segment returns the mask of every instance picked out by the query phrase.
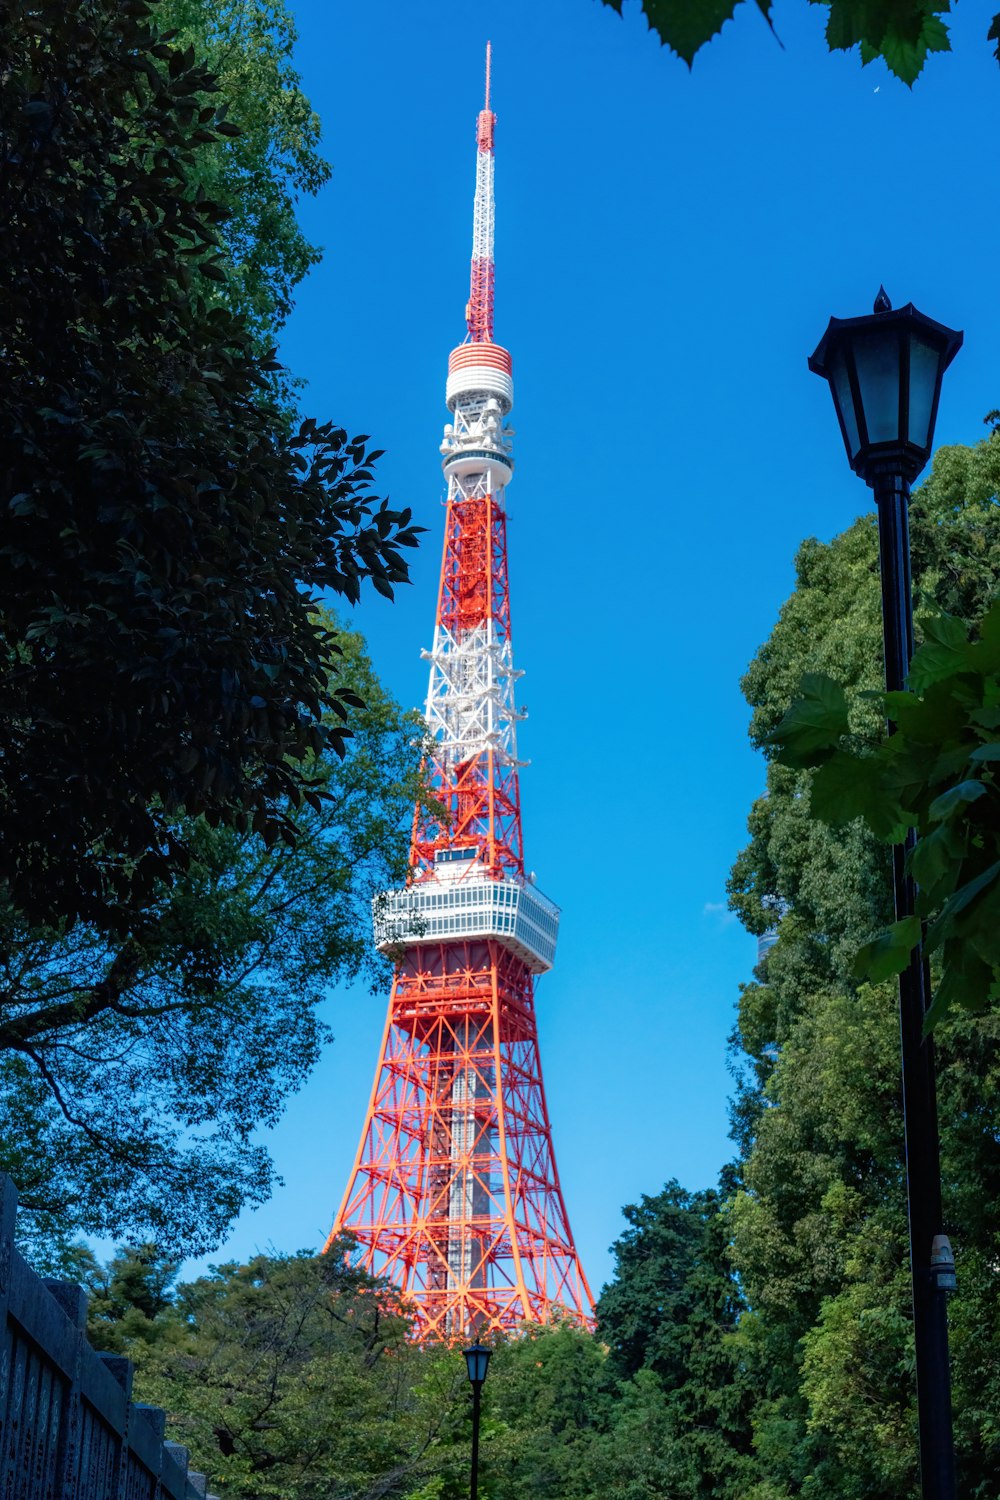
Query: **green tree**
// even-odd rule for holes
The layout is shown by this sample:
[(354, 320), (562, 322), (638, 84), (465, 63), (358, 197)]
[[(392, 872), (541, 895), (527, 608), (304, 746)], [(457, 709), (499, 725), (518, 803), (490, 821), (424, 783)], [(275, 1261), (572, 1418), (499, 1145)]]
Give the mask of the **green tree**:
[(341, 683), (366, 705), (352, 713), (353, 734), (343, 758), (329, 753), (308, 768), (312, 804), (297, 812), (294, 846), (193, 819), (178, 827), (192, 860), (128, 943), (129, 973), (122, 974), (122, 949), (84, 922), (63, 930), (29, 927), (9, 908), (0, 915), (0, 1162), (19, 1185), (23, 1221), (52, 1265), (67, 1237), (82, 1231), (155, 1242), (169, 1255), (196, 1254), (215, 1245), (243, 1204), (266, 1198), (274, 1173), (258, 1131), (277, 1120), (288, 1094), (302, 1085), (329, 1033), (316, 1007), (334, 983), (381, 980), (385, 966), (370, 944), (370, 900), (375, 891), (401, 881), (407, 868), (407, 826), (420, 787), (421, 724), (383, 693), (358, 636), (338, 629)]
[[(948, 29), (943, 17), (950, 9), (950, 0), (809, 0), (829, 9), (826, 36), (830, 51), (859, 49), (863, 65), (882, 57), (892, 73), (909, 85), (916, 81), (930, 53), (951, 50)], [(698, 51), (718, 34), (743, 0), (640, 0), (649, 28), (657, 34), (662, 42), (690, 65)], [(773, 0), (754, 0), (754, 6), (772, 31)], [(989, 27), (986, 39), (998, 42), (997, 56), (1000, 61), (1000, 14)], [(604, 0), (615, 11), (622, 14), (624, 0)]]
[(193, 47), (216, 77), (218, 89), (228, 106), (227, 120), (240, 132), (202, 145), (195, 162), (196, 179), (210, 199), (225, 206), (230, 215), (218, 229), (230, 263), (227, 281), (219, 290), (233, 310), (243, 313), (261, 348), (269, 348), (291, 309), (294, 287), (320, 258), (321, 251), (307, 240), (295, 216), (299, 195), (314, 195), (328, 182), (332, 169), (320, 153), (320, 120), (303, 91), (293, 55), (297, 38), (294, 19), (283, 0), (157, 0), (156, 18), (161, 28), (176, 31), (174, 46)]
[[(188, 1285), (172, 1287), (173, 1266), (148, 1245), (123, 1250), (103, 1270), (83, 1251), (79, 1266), (92, 1293), (91, 1334), (104, 1348), (123, 1349), (137, 1363), (137, 1394), (168, 1409), (170, 1436), (185, 1444), (227, 1500), (378, 1500), (462, 1500), (468, 1491), (471, 1396), (459, 1348), (413, 1344), (394, 1294), (353, 1266), (348, 1254), (257, 1257), (246, 1266), (225, 1265)], [(494, 1353), (483, 1397), (481, 1491), (493, 1500), (743, 1500), (742, 1469), (732, 1447), (735, 1411), (704, 1387), (725, 1380), (727, 1332), (720, 1339), (721, 1304), (734, 1298), (732, 1277), (719, 1268), (726, 1231), (713, 1194), (685, 1195), (672, 1184), (659, 1199), (643, 1201), (680, 1234), (659, 1234), (648, 1215), (642, 1233), (653, 1234), (652, 1262), (677, 1248), (686, 1263), (689, 1294), (650, 1314), (661, 1353), (673, 1337), (687, 1364), (670, 1358), (666, 1380), (647, 1362), (626, 1378), (603, 1340), (569, 1323), (525, 1328), (509, 1339), (490, 1335)], [(641, 1235), (631, 1238), (626, 1277), (634, 1273)], [(653, 1295), (653, 1280), (640, 1276), (641, 1295)], [(729, 1386), (742, 1390), (729, 1361)]]
[(5, 267), (0, 332), (5, 358), (5, 451), (0, 477), (0, 716), (0, 863), (12, 905), (34, 923), (84, 920), (124, 942), (107, 984), (131, 978), (129, 940), (190, 857), (175, 822), (180, 811), (235, 828), (295, 834), (286, 807), (301, 797), (300, 768), (308, 755), (344, 747), (340, 721), (352, 703), (339, 694), (336, 643), (316, 620), (311, 603), (321, 589), (355, 600), (366, 577), (385, 595), (408, 575), (401, 551), (416, 540), (408, 515), (372, 498), (367, 441), (307, 420), (291, 435), (267, 390), (274, 362), (259, 358), (252, 327), (214, 295), (231, 274), (219, 233), (228, 213), (199, 182), (198, 152), (235, 136), (210, 71), (194, 52), (162, 43), (146, 0), (22, 0), (0, 12), (0, 259)]
[[(856, 952), (892, 917), (889, 853), (861, 821), (831, 828), (811, 815), (812, 772), (788, 768), (775, 761), (772, 737), (807, 673), (835, 674), (844, 684), (854, 743), (860, 749), (874, 749), (883, 739), (881, 623), (875, 518), (868, 514), (828, 544), (806, 540), (796, 559), (797, 585), (742, 683), (752, 710), (750, 740), (769, 757), (766, 795), (752, 807), (749, 823), (752, 840), (734, 864), (729, 887), (732, 905), (748, 929), (759, 936), (773, 925), (775, 910), (788, 912), (780, 926), (781, 940), (768, 959), (766, 984), (745, 987), (740, 1004), (740, 1038), (761, 1079), (768, 1075), (770, 1047), (779, 1044), (807, 992), (831, 986), (853, 993)], [(915, 494), (910, 511), (917, 617), (940, 609), (967, 621), (984, 613), (1000, 580), (1000, 439), (995, 435), (973, 448), (945, 448), (935, 455), (932, 474)]]
[[(831, 989), (808, 994), (806, 1010), (793, 1022), (775, 1061), (732, 1215), (734, 1258), (752, 1314), (740, 1332), (749, 1367), (755, 1372), (760, 1398), (752, 1416), (760, 1476), (816, 1496), (909, 1495), (916, 1471), (908, 1340), (908, 1284), (905, 1200), (899, 1161), (898, 1039), (892, 992), (883, 987), (850, 997)], [(864, 1428), (879, 1433), (878, 1443), (858, 1444)]]
[[(854, 956), (890, 918), (887, 850), (860, 819), (834, 828), (812, 816), (813, 771), (781, 766), (770, 759), (766, 793), (750, 814), (751, 842), (733, 867), (732, 902), (751, 932), (762, 933), (780, 916), (777, 942), (741, 997), (735, 1046), (744, 1077), (734, 1108), (742, 1184), (731, 1211), (733, 1257), (750, 1310), (737, 1335), (761, 1394), (753, 1412), (755, 1500), (801, 1495), (899, 1499), (915, 1493), (916, 1456), (895, 985), (859, 981)], [(939, 1087), (946, 1217), (963, 1266), (951, 1308), (956, 1416), (962, 1492), (986, 1500), (998, 1492), (997, 1391), (991, 1372), (998, 1355), (997, 1289), (982, 1270), (1000, 1254), (996, 1090), (1000, 1016), (948, 1018), (939, 1031)], [(854, 747), (871, 752), (883, 739), (881, 639), (876, 530), (869, 515), (827, 545), (807, 541), (799, 552), (797, 587), (745, 678), (753, 741), (773, 758), (772, 736), (807, 672), (834, 672), (844, 684)], [(982, 615), (1000, 580), (1000, 447), (995, 436), (972, 449), (942, 449), (911, 507), (918, 616), (942, 609), (967, 622)]]
[(605, 1350), (591, 1335), (569, 1325), (533, 1330), (499, 1347), (492, 1361), (484, 1396), (483, 1472), (489, 1492), (506, 1500), (530, 1500), (537, 1496), (559, 1497), (563, 1500), (590, 1500), (607, 1480), (606, 1442), (615, 1383), (607, 1367)]
[(172, 1436), (191, 1449), (193, 1460), (229, 1500), (327, 1500), (331, 1497), (403, 1495), (425, 1482), (435, 1467), (431, 1455), (464, 1380), (460, 1356), (421, 1350), (406, 1340), (407, 1324), (393, 1295), (336, 1252), (320, 1257), (305, 1255), (258, 1257), (245, 1266), (227, 1265), (178, 1288), (171, 1307), (161, 1315), (163, 1333), (155, 1340), (133, 1340), (127, 1351), (137, 1363), (137, 1387), (141, 1398), (167, 1408)]
[(162, 1255), (154, 1244), (123, 1246), (105, 1267), (101, 1267), (91, 1251), (84, 1246), (76, 1249), (75, 1276), (88, 1293), (88, 1339), (95, 1349), (123, 1354), (136, 1340), (144, 1342), (154, 1341), (162, 1335), (167, 1325), (166, 1316), (173, 1303), (173, 1287), (180, 1264)]
[(713, 1190), (690, 1194), (671, 1180), (660, 1193), (623, 1209), (630, 1227), (614, 1246), (615, 1274), (598, 1303), (598, 1334), (610, 1344), (612, 1369), (634, 1385), (622, 1393), (627, 1402), (618, 1439), (629, 1430), (635, 1411), (655, 1406), (658, 1387), (663, 1404), (661, 1423), (671, 1440), (671, 1492), (681, 1497), (739, 1495), (749, 1446), (748, 1393), (741, 1371), (737, 1332), (744, 1303), (727, 1256), (729, 1232), (723, 1198)]
[(706, 1475), (699, 1466), (698, 1455), (679, 1431), (677, 1417), (659, 1379), (649, 1369), (640, 1369), (631, 1380), (619, 1384), (612, 1423), (601, 1454), (602, 1463), (591, 1492), (595, 1500), (606, 1495), (614, 1500), (660, 1500), (661, 1496), (679, 1500), (710, 1493), (724, 1500), (732, 1493), (725, 1485), (706, 1491), (703, 1484), (717, 1480), (717, 1474)]

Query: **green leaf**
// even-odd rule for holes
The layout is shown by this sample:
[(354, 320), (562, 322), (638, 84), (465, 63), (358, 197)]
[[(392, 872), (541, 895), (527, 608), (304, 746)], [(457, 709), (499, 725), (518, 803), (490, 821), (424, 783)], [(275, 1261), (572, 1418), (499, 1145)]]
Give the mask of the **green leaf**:
[(921, 924), (919, 918), (912, 916), (893, 923), (882, 934), (859, 950), (853, 966), (855, 978), (868, 980), (874, 983), (882, 981), (902, 972), (909, 964), (912, 951), (919, 944), (921, 936)]
[(881, 39), (880, 51), (890, 71), (910, 87), (920, 74), (929, 52), (949, 50), (950, 44), (946, 27), (935, 14), (926, 14), (916, 35), (912, 34), (911, 17), (905, 17), (902, 25), (893, 19)]
[(970, 664), (969, 657), (970, 648), (967, 643), (961, 647), (933, 642), (928, 642), (919, 648), (914, 654), (907, 677), (908, 688), (920, 694), (932, 684), (946, 680), (959, 672), (968, 670)]
[(980, 746), (968, 755), (967, 760), (978, 763), (1000, 761), (1000, 742), (993, 741)]
[(931, 1004), (924, 1019), (923, 1034), (929, 1035), (954, 1005), (971, 1011), (985, 1010), (996, 981), (996, 973), (992, 966), (986, 963), (964, 943), (951, 942), (946, 945), (941, 979), (936, 987)]
[[(923, 684), (918, 691), (885, 694), (887, 711), (897, 727), (916, 739), (941, 747), (942, 742), (958, 735), (967, 724), (968, 708), (962, 684), (950, 673), (947, 680), (936, 680)], [(947, 649), (932, 645), (921, 649), (925, 651), (936, 651)], [(915, 687), (911, 672), (910, 687)]]
[(925, 641), (914, 653), (907, 679), (907, 685), (913, 691), (920, 693), (934, 683), (947, 679), (959, 671), (967, 670), (970, 664), (970, 650), (967, 629), (962, 622), (947, 614), (921, 617), (918, 623)]
[[(831, 50), (845, 50), (860, 44), (862, 63), (867, 64), (882, 56), (890, 70), (909, 85), (917, 78), (929, 53), (951, 49), (948, 31), (939, 14), (950, 7), (939, 0), (898, 0), (892, 5), (883, 0), (816, 0), (829, 5), (829, 18), (826, 30), (827, 44)], [(649, 28), (690, 66), (696, 53), (720, 31), (725, 22), (733, 16), (738, 0), (641, 0)], [(774, 35), (771, 0), (756, 0), (756, 5)], [(623, 0), (603, 0), (620, 16), (623, 10)]]
[(977, 727), (991, 731), (1000, 728), (1000, 708), (991, 707), (971, 712), (968, 717), (971, 724)]
[(899, 803), (887, 795), (884, 784), (882, 763), (873, 756), (859, 756), (837, 749), (815, 772), (811, 788), (811, 811), (813, 816), (833, 827), (842, 826), (858, 818), (863, 818), (878, 838), (893, 842), (902, 838), (909, 823)]
[[(946, 52), (951, 50), (950, 34), (946, 23), (942, 21), (939, 14), (928, 14), (924, 21), (921, 34), (922, 40), (927, 53)], [(937, 9), (948, 9), (946, 5)]]
[(854, 0), (831, 0), (826, 31), (827, 44), (830, 50), (848, 50), (862, 42), (863, 34), (860, 11)]
[(917, 623), (926, 640), (945, 646), (960, 648), (968, 643), (968, 629), (962, 621), (946, 613), (936, 615), (920, 617)]
[[(687, 63), (690, 67), (697, 52), (720, 31), (725, 22), (732, 17), (739, 0), (642, 0), (642, 7), (649, 27), (659, 38), (662, 45), (666, 45)], [(621, 13), (620, 1), (612, 7)]]
[(960, 924), (959, 939), (970, 946), (982, 961), (992, 966), (1000, 966), (1000, 885), (994, 885), (976, 906), (970, 917)]
[(954, 887), (956, 870), (965, 854), (967, 841), (953, 824), (942, 823), (939, 827), (918, 840), (907, 859), (907, 869), (930, 905), (938, 905)]
[(975, 878), (961, 887), (951, 896), (934, 922), (928, 929), (926, 947), (928, 952), (933, 951), (950, 936), (953, 930), (955, 918), (971, 904), (1000, 874), (1000, 861), (997, 861)]
[(967, 742), (943, 750), (934, 762), (928, 779), (931, 784), (950, 781), (964, 770), (972, 758)]
[[(979, 634), (980, 640), (993, 647), (1000, 648), (1000, 595), (992, 603), (980, 622)], [(995, 27), (1000, 21), (1000, 15), (994, 21)]]
[(1000, 13), (994, 16), (987, 34), (987, 39), (998, 43), (995, 50), (994, 55), (1000, 63)]
[(833, 751), (841, 738), (849, 732), (846, 698), (842, 686), (824, 674), (808, 673), (802, 677), (800, 688), (802, 696), (791, 705), (776, 728), (763, 742), (777, 749), (777, 759), (781, 764), (795, 768), (803, 768), (821, 764)]
[(915, 692), (903, 690), (878, 694), (865, 695), (881, 700), (887, 716), (897, 727), (913, 728), (913, 717), (921, 712), (922, 702)]
[(910, 738), (904, 733), (897, 733), (880, 747), (878, 754), (884, 766), (883, 783), (886, 793), (897, 801), (906, 812), (908, 824), (919, 823), (928, 798), (928, 786), (938, 758), (933, 748)]
[(975, 801), (985, 794), (987, 789), (981, 781), (973, 780), (965, 780), (938, 796), (930, 805), (928, 816), (931, 821), (939, 821), (949, 817), (954, 811)]

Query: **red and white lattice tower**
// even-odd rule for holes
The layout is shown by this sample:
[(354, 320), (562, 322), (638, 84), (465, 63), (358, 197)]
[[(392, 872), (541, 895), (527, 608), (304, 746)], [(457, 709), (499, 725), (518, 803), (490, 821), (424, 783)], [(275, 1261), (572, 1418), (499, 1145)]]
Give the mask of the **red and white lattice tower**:
[(490, 51), (487, 47), (486, 105), (478, 117), (473, 252), (467, 340), (450, 354), (445, 400), (453, 415), (440, 446), (448, 489), (443, 560), (426, 713), (433, 746), (428, 770), (431, 793), (447, 817), (416, 810), (408, 885), (375, 902), (375, 941), (398, 960), (380, 1056), (358, 1154), (328, 1245), (345, 1232), (356, 1238), (366, 1267), (389, 1278), (410, 1302), (421, 1338), (460, 1338), (492, 1327), (509, 1330), (563, 1315), (590, 1324), (592, 1297), (574, 1245), (556, 1168), (538, 1049), (533, 980), (553, 963), (560, 911), (524, 874), (515, 707), (507, 564), (505, 490), (512, 473), (512, 433), (502, 425), (513, 404), (511, 355), (493, 340), (494, 115), (490, 107)]

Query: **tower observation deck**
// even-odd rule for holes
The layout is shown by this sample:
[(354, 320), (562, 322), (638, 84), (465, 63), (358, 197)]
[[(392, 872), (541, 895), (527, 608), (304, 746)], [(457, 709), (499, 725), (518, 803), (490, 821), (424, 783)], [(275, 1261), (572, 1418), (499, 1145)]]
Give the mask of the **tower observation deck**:
[(494, 130), (488, 45), (485, 104), (478, 116), (473, 246), (466, 340), (450, 353), (445, 395), (450, 416), (440, 448), (447, 487), (444, 547), (426, 705), (431, 748), (424, 774), (437, 810), (416, 808), (408, 884), (375, 898), (374, 943), (395, 960), (395, 973), (375, 1078), (355, 1163), (326, 1248), (347, 1233), (356, 1239), (367, 1268), (390, 1279), (408, 1301), (420, 1337), (451, 1339), (565, 1317), (590, 1325), (593, 1300), (575, 1249), (556, 1168), (538, 1048), (533, 982), (554, 963), (560, 910), (524, 872), (516, 729), (523, 714), (516, 708), (508, 581), (505, 490), (513, 475), (513, 431), (505, 422), (513, 406), (512, 356), (493, 339)]

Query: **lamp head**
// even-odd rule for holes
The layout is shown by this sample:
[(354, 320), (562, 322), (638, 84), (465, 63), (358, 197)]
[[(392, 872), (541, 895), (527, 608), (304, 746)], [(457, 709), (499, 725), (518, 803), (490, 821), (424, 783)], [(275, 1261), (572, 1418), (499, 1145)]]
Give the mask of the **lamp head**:
[(486, 1379), (490, 1359), (492, 1351), (478, 1342), (463, 1351), (467, 1366), (468, 1379), (474, 1388), (481, 1388)]
[(809, 359), (809, 368), (829, 382), (851, 468), (870, 484), (876, 471), (885, 468), (902, 472), (909, 481), (915, 478), (930, 457), (943, 374), (963, 343), (963, 335), (921, 314), (912, 304), (895, 311), (881, 286), (871, 315), (847, 319), (832, 318), (814, 354)]

